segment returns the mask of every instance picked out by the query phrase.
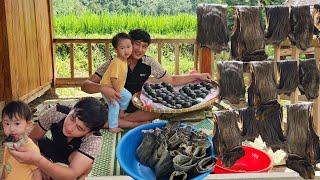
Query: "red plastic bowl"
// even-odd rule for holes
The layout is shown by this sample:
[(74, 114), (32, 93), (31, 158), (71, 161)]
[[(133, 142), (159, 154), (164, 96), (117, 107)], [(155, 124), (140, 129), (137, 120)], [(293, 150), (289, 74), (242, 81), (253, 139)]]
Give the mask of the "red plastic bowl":
[(263, 151), (259, 150), (258, 149), (246, 146), (242, 146), (245, 152), (244, 156), (237, 160), (233, 166), (228, 168), (222, 166), (222, 160), (218, 159), (215, 166), (213, 170), (213, 173), (217, 174), (238, 173), (249, 173), (266, 172), (270, 171), (273, 166), (273, 163), (271, 158), (268, 154)]

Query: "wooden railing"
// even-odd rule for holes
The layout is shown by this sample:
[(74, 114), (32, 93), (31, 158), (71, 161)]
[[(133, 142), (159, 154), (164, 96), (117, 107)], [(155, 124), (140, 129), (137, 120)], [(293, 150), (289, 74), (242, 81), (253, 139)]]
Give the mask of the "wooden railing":
[[(53, 46), (55, 50), (55, 47), (60, 44), (64, 44), (69, 46), (70, 64), (70, 77), (55, 77), (55, 87), (75, 87), (80, 86), (83, 81), (89, 77), (75, 77), (75, 66), (74, 68), (75, 60), (75, 53), (74, 49), (76, 44), (86, 44), (88, 51), (87, 59), (88, 65), (88, 76), (92, 75), (94, 73), (92, 55), (92, 48), (93, 44), (104, 44), (105, 52), (105, 58), (108, 59), (110, 58), (110, 51), (109, 46), (111, 42), (111, 39), (53, 39)], [(175, 65), (174, 74), (179, 74), (180, 66), (180, 46), (183, 42), (183, 44), (188, 44), (193, 45), (194, 49), (193, 57), (194, 61), (194, 69), (198, 69), (198, 48), (195, 44), (195, 39), (153, 39), (151, 44), (156, 44), (157, 48), (157, 59), (160, 64), (162, 61), (162, 53), (164, 44), (169, 44), (173, 45), (174, 49), (174, 57)]]

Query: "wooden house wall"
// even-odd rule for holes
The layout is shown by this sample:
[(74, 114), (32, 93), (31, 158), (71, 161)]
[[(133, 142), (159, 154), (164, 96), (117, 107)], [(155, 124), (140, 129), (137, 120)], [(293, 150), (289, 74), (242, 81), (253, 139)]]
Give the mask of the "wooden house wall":
[(8, 52), (8, 56), (3, 58), (4, 55), (0, 55), (5, 69), (8, 71), (0, 71), (3, 78), (0, 78), (0, 82), (4, 82), (4, 89), (8, 89), (6, 93), (0, 86), (0, 101), (6, 101), (14, 99), (27, 99), (34, 94), (50, 86), (53, 79), (52, 43), (51, 26), (51, 18), (49, 9), (50, 1), (48, 0), (1, 0), (0, 8), (5, 11), (0, 11), (1, 17), (5, 16), (5, 21), (2, 17), (0, 24), (2, 28), (4, 24), (6, 28), (0, 35), (1, 44), (6, 44), (7, 48), (3, 50), (3, 53)]

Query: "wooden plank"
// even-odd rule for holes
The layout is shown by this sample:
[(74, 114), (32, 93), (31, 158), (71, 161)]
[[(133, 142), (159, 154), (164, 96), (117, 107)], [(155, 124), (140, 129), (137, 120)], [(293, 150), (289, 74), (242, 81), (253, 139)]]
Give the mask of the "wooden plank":
[(202, 56), (201, 60), (202, 60), (200, 64), (200, 72), (203, 73), (207, 73), (212, 74), (211, 59), (212, 61), (212, 54), (210, 49), (205, 47), (201, 47), (202, 51), (201, 56)]
[(198, 53), (199, 47), (195, 42), (194, 47), (194, 66), (195, 70), (199, 71), (197, 70), (199, 70), (198, 63), (199, 63), (198, 58)]
[(72, 42), (69, 47), (70, 59), (70, 66), (71, 78), (74, 78), (74, 45)]
[(93, 69), (92, 54), (92, 44), (91, 43), (87, 43), (88, 51), (88, 68), (89, 76), (93, 75), (92, 74)]
[(108, 41), (109, 42), (105, 42), (105, 57), (107, 61), (110, 57), (110, 50), (109, 46), (110, 42)]
[(26, 50), (25, 28), (24, 21), (23, 6), (23, 2), (18, 0), (14, 0), (10, 1), (6, 0), (6, 8), (8, 28), (7, 30), (8, 34), (9, 51), (10, 71), (11, 73), (7, 76), (11, 76), (12, 90), (12, 99), (17, 99), (21, 96), (28, 93), (28, 88), (29, 86), (27, 72)]
[(52, 91), (51, 93), (55, 94), (55, 82), (57, 74), (56, 69), (56, 58), (55, 60), (56, 54), (56, 47), (54, 43), (53, 44), (53, 39), (55, 35), (54, 35), (53, 18), (53, 12), (54, 12), (53, 8), (53, 4), (52, 0), (47, 0), (49, 12), (49, 17), (50, 37), (50, 41), (52, 46), (51, 50), (52, 68), (52, 73), (53, 77), (52, 84)]
[(53, 79), (53, 70), (52, 49), (52, 45), (51, 26), (50, 22), (51, 18), (49, 6), (47, 0), (34, 0), (35, 14), (36, 18), (37, 38), (37, 46), (39, 59), (38, 59), (40, 67), (41, 67), (39, 73), (40, 78), (41, 82), (41, 85), (47, 84), (48, 82), (52, 83)]
[[(315, 130), (318, 135), (320, 135), (320, 111), (319, 113), (320, 109), (320, 95), (318, 98), (313, 101), (314, 102), (313, 107), (313, 119), (315, 127)], [(320, 47), (316, 47), (315, 50), (315, 57), (318, 68), (319, 70), (320, 66), (319, 68), (320, 54)]]
[(174, 45), (174, 49), (175, 63), (175, 74), (178, 75), (179, 73), (179, 55), (180, 51), (179, 47), (179, 43), (175, 43)]
[(157, 46), (157, 53), (158, 57), (158, 61), (161, 65), (162, 54), (162, 50), (163, 44), (162, 43), (158, 43)]
[(27, 94), (19, 98), (21, 100), (27, 103), (28, 103), (43, 95), (46, 91), (50, 90), (51, 86), (51, 83), (46, 84), (48, 85), (43, 85), (31, 91)]
[[(299, 64), (299, 59), (300, 51), (296, 46), (292, 46), (292, 55), (291, 55), (293, 60), (297, 60), (298, 66)], [(299, 95), (298, 92), (297, 88), (294, 92), (293, 94), (292, 92), (290, 99), (291, 103), (297, 103), (298, 101), (298, 97)]]
[(56, 81), (56, 86), (57, 88), (68, 87), (77, 87), (81, 86), (81, 85), (87, 78), (88, 77), (84, 77), (82, 78), (57, 78)]
[(25, 43), (26, 51), (26, 66), (22, 68), (26, 69), (25, 70), (25, 76), (27, 76), (28, 81), (26, 82), (28, 85), (28, 92), (29, 92), (35, 89), (40, 86), (41, 82), (40, 81), (40, 76), (39, 71), (40, 67), (38, 62), (37, 41), (36, 24), (35, 19), (35, 15), (34, 4), (33, 0), (23, 0), (25, 1), (20, 1), (22, 2), (22, 6), (24, 21), (25, 32), (24, 33)]
[(6, 1), (0, 1), (0, 60), (0, 101), (8, 100), (12, 98), (12, 92), (11, 75), (10, 77), (11, 71), (10, 71), (9, 50), (8, 38), (7, 29), (7, 24), (6, 20), (7, 18), (5, 5)]

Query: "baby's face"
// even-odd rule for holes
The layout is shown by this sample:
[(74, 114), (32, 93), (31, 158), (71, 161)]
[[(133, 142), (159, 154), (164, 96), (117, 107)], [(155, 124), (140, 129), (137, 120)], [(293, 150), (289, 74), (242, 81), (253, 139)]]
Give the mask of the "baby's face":
[(26, 120), (18, 116), (13, 116), (11, 119), (6, 115), (5, 114), (2, 120), (2, 123), (5, 135), (8, 136), (10, 135), (16, 138), (17, 140), (22, 135), (26, 135), (28, 127), (28, 124)]
[(131, 54), (132, 52), (132, 44), (130, 39), (124, 39), (120, 41), (119, 41), (118, 45), (116, 49), (117, 54), (119, 58), (127, 60)]

